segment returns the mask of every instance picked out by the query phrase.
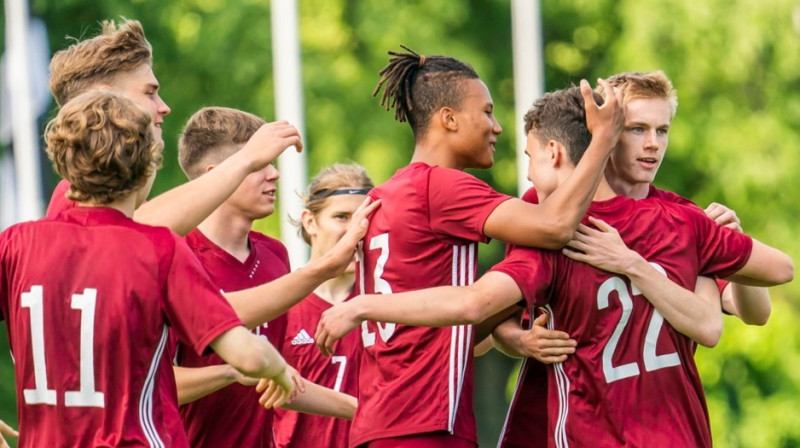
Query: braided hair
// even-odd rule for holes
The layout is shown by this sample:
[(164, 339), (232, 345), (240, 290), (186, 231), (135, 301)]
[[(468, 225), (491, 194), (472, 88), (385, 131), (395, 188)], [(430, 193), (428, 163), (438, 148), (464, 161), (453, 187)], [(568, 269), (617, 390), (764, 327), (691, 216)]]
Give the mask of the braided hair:
[(379, 73), (381, 78), (373, 92), (373, 97), (377, 97), (382, 87), (384, 89), (379, 103), (388, 110), (395, 108), (395, 119), (400, 122), (408, 121), (416, 138), (421, 137), (425, 132), (432, 114), (439, 109), (447, 106), (457, 108), (461, 106), (463, 91), (460, 81), (466, 79), (479, 79), (478, 75), (471, 66), (454, 58), (438, 55), (426, 57), (417, 53), (405, 46), (401, 45), (405, 52), (389, 51), (390, 61)]

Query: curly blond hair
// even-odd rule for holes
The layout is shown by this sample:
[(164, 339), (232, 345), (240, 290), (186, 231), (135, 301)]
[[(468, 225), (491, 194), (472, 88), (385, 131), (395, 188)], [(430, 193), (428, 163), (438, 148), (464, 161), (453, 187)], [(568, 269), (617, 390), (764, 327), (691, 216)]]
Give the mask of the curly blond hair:
[(163, 143), (153, 136), (151, 116), (147, 111), (131, 100), (109, 91), (93, 90), (78, 96), (63, 106), (56, 117), (47, 126), (45, 138), (47, 153), (56, 171), (71, 184), (66, 197), (73, 201), (103, 205), (128, 196), (141, 188), (152, 173), (161, 166)]
[(138, 21), (125, 19), (118, 25), (113, 21), (101, 22), (102, 30), (99, 35), (83, 41), (79, 41), (68, 47), (55, 53), (50, 62), (50, 90), (60, 107), (73, 98), (98, 84), (111, 82), (117, 74), (130, 71), (144, 64), (152, 66), (152, 47), (145, 37), (144, 30)]

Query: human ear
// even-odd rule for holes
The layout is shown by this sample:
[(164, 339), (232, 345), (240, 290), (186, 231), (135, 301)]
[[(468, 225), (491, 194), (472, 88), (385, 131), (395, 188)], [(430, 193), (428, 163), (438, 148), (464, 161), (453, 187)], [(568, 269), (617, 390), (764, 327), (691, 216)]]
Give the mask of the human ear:
[(301, 223), (306, 233), (311, 237), (316, 235), (317, 231), (315, 218), (312, 212), (308, 209), (304, 209), (301, 213)]
[(450, 131), (458, 131), (458, 123), (457, 118), (453, 109), (449, 107), (443, 107), (437, 112), (437, 116), (440, 121), (442, 126), (446, 129)]

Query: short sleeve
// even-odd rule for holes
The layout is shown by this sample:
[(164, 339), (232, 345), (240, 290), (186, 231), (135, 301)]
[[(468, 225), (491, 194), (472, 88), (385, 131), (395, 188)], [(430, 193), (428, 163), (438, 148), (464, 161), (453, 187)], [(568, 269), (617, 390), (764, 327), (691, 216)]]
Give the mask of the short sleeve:
[(692, 219), (697, 230), (700, 275), (713, 275), (724, 278), (729, 276), (740, 270), (749, 259), (753, 246), (752, 238), (743, 233), (720, 226), (707, 217), (699, 209), (688, 207), (683, 207), (684, 212)]
[(489, 238), (484, 235), (483, 231), (484, 225), (488, 217), (497, 206), (512, 197), (497, 192), (484, 182), (465, 172), (448, 168), (434, 167), (430, 172), (428, 193), (429, 205), (429, 214), (431, 227), (438, 235), (451, 236), (471, 241), (488, 242)]
[(70, 187), (69, 181), (61, 179), (54, 190), (47, 208), (46, 217), (50, 218), (60, 213), (65, 210), (75, 207), (76, 203), (68, 199), (66, 195)]
[(183, 343), (192, 348), (200, 356), (212, 341), (228, 330), (242, 323), (231, 306), (214, 285), (184, 240), (175, 237), (175, 250), (166, 278), (165, 293), (165, 310), (168, 319), (175, 333)]
[(523, 247), (514, 247), (509, 253), (504, 260), (492, 267), (491, 271), (501, 272), (511, 277), (515, 282), (522, 292), (526, 302), (530, 306), (541, 306), (545, 304), (548, 296), (547, 291), (553, 279), (554, 263), (551, 253), (536, 249)]

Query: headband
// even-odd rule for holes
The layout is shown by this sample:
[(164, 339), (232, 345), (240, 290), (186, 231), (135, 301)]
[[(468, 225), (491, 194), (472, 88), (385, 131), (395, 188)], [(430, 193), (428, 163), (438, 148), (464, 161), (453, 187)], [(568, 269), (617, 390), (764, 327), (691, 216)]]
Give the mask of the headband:
[(328, 190), (324, 190), (309, 197), (309, 201), (326, 198), (331, 196), (342, 195), (365, 195), (371, 190), (369, 189), (344, 188), (346, 189)]

